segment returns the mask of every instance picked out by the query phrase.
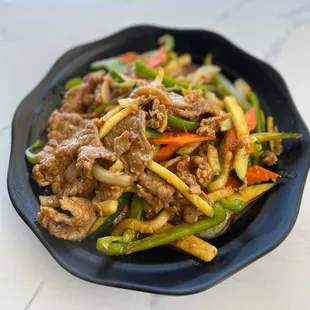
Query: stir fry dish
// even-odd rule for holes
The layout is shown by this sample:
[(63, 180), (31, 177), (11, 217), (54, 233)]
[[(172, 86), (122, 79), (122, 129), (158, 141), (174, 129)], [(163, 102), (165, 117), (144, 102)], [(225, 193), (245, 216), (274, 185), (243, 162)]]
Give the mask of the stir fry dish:
[(47, 132), (48, 141), (44, 146), (39, 140), (25, 151), (26, 157), (33, 166), (32, 177), (41, 187), (50, 187), (53, 195), (39, 196), (40, 208), (38, 223), (55, 237), (73, 241), (80, 241), (86, 238), (97, 238), (97, 251), (109, 255), (125, 255), (163, 245), (167, 245), (190, 254), (206, 262), (211, 261), (217, 254), (217, 249), (207, 241), (222, 234), (238, 215), (254, 200), (275, 186), (280, 176), (267, 168), (276, 164), (283, 150), (282, 139), (300, 139), (300, 133), (281, 133), (272, 116), (266, 116), (260, 105), (259, 99), (248, 83), (242, 79), (231, 81), (223, 74), (220, 67), (213, 63), (212, 55), (208, 53), (202, 65), (193, 64), (191, 54), (178, 55), (174, 50), (174, 38), (167, 34), (158, 39), (159, 48), (140, 54), (130, 52), (114, 57), (93, 62), (87, 75), (70, 79), (65, 86), (66, 91), (60, 108), (53, 111), (48, 121)]

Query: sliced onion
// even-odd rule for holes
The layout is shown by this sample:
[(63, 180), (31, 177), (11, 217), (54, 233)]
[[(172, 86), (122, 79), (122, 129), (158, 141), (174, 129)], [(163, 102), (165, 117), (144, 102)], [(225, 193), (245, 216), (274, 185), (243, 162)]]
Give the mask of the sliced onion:
[(244, 80), (240, 78), (234, 82), (234, 85), (237, 90), (241, 95), (244, 98), (246, 98), (248, 94), (251, 90), (251, 89), (248, 83)]
[(122, 187), (129, 186), (132, 182), (131, 178), (129, 175), (118, 173), (114, 173), (103, 168), (98, 164), (96, 162), (93, 166), (92, 171), (93, 177), (99, 181), (100, 182), (107, 184), (113, 185), (124, 186)]
[(192, 106), (192, 105), (186, 102), (186, 101), (183, 96), (180, 95), (173, 92), (169, 92), (168, 95), (172, 103), (170, 104), (173, 106), (177, 108), (184, 109), (193, 107)]
[(155, 79), (153, 83), (152, 84), (157, 87), (161, 86), (163, 80), (164, 74), (164, 70), (161, 66), (158, 70), (158, 74)]
[(221, 71), (221, 69), (219, 66), (211, 65), (206, 65), (201, 67), (200, 67), (195, 71), (191, 80), (192, 84), (197, 84), (197, 85), (211, 82), (211, 81), (214, 76), (215, 75)]
[(151, 95), (155, 96), (165, 105), (172, 105), (172, 103), (166, 92), (165, 92), (162, 90), (151, 85), (147, 85), (139, 88), (135, 91), (132, 93), (138, 96), (145, 95)]
[(121, 107), (125, 108), (132, 105), (140, 105), (142, 103), (141, 98), (125, 98), (123, 99), (119, 99), (118, 102)]
[(108, 81), (106, 80), (105, 80), (102, 85), (101, 88), (101, 99), (102, 103), (105, 103), (111, 100), (111, 94)]
[(78, 170), (76, 166), (76, 162), (74, 161), (68, 166), (64, 173), (64, 177), (66, 181), (66, 182), (71, 183), (80, 175), (80, 171)]

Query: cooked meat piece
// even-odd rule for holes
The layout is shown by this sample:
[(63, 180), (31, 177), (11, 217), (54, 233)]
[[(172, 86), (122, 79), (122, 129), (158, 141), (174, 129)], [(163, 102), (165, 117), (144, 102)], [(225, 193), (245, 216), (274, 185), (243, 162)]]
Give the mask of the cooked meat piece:
[(55, 208), (43, 206), (40, 207), (41, 211), (38, 215), (38, 221), (41, 226), (47, 229), (49, 233), (59, 238), (62, 238), (66, 240), (79, 241), (85, 238), (96, 219), (96, 214), (94, 209), (90, 201), (83, 198), (77, 197), (65, 197), (62, 199), (60, 199), (60, 206), (63, 211), (69, 211), (72, 216), (66, 215), (68, 214), (58, 212)]
[(192, 63), (189, 64), (184, 66), (183, 67), (183, 75), (187, 75), (194, 72), (198, 67), (198, 66)]
[(174, 173), (189, 186), (191, 192), (199, 195), (203, 193), (201, 190), (200, 186), (206, 187), (208, 183), (212, 180), (213, 176), (213, 172), (208, 162), (206, 157), (194, 156), (180, 156), (167, 162), (164, 166), (168, 169)]
[(56, 150), (59, 145), (56, 140), (49, 140), (41, 151), (36, 154), (35, 156), (39, 163), (43, 158), (44, 158), (48, 156)]
[(275, 153), (268, 150), (265, 150), (261, 156), (261, 159), (262, 163), (268, 166), (272, 166), (276, 164), (278, 160), (278, 158), (276, 154)]
[(75, 113), (61, 113), (57, 110), (55, 110), (50, 117), (48, 121), (48, 139), (50, 140), (52, 139), (58, 142), (71, 138), (77, 131), (85, 127), (88, 121), (83, 119), (79, 114)]
[(172, 217), (175, 216), (180, 216), (182, 212), (183, 207), (175, 205), (174, 205), (170, 203), (170, 206), (165, 208), (165, 210), (166, 210), (170, 213)]
[(124, 132), (119, 136), (114, 139), (114, 151), (116, 156), (119, 157), (123, 154), (129, 151), (133, 142), (137, 139), (137, 134), (131, 131), (127, 131), (127, 130)]
[(210, 182), (212, 180), (213, 176), (213, 172), (211, 167), (210, 166), (206, 157), (195, 156), (191, 156), (191, 162), (194, 167), (196, 170), (195, 172), (198, 183), (204, 186)]
[(92, 167), (96, 159), (107, 159), (111, 161), (115, 160), (116, 158), (113, 154), (104, 147), (102, 146), (98, 146), (86, 145), (81, 147), (80, 147), (78, 151), (78, 155), (76, 167), (82, 171), (83, 171), (85, 176), (87, 177), (91, 177), (92, 169)]
[(167, 112), (166, 106), (163, 103), (162, 105), (158, 99), (155, 99), (152, 106), (151, 110), (149, 112), (149, 117), (146, 123), (148, 127), (150, 127), (155, 129), (159, 129), (162, 125), (164, 121), (165, 116)]
[(129, 211), (130, 209), (128, 205), (124, 207), (124, 208), (121, 212), (112, 223), (112, 227), (114, 227), (118, 224), (123, 220), (129, 216)]
[[(75, 196), (83, 194), (92, 184), (93, 177), (89, 172), (96, 155), (110, 161), (116, 160), (114, 154), (108, 151), (103, 149), (101, 142), (98, 135), (98, 130), (92, 121), (84, 129), (79, 131), (69, 140), (65, 140), (55, 148), (53, 152), (47, 153), (43, 153), (47, 156), (37, 156), (40, 160), (39, 164), (35, 165), (32, 172), (32, 177), (41, 186), (52, 186), (53, 193), (59, 197), (66, 196)], [(64, 175), (66, 168), (76, 159), (78, 163), (77, 168), (83, 168), (79, 176), (72, 183), (66, 182)], [(90, 147), (93, 152), (93, 154), (89, 154)], [(88, 146), (85, 148), (81, 148), (84, 146)]]
[(227, 113), (225, 115), (219, 116), (211, 117), (203, 119), (200, 124), (200, 128), (198, 128), (197, 133), (200, 135), (211, 136), (215, 136), (216, 134), (220, 129), (221, 122), (229, 118), (231, 114)]
[(274, 153), (278, 156), (280, 156), (283, 152), (283, 145), (281, 141), (282, 140), (274, 140)]
[(185, 222), (187, 222), (192, 223), (197, 222), (199, 216), (204, 214), (201, 211), (194, 206), (190, 205), (186, 205), (183, 210), (183, 218)]
[(100, 88), (102, 83), (105, 75), (105, 71), (98, 71), (89, 73), (85, 76), (84, 75), (83, 81), (88, 84), (89, 90), (87, 91), (91, 92), (94, 92), (96, 88), (100, 86)]
[(87, 95), (89, 89), (88, 84), (84, 83), (69, 89), (71, 90), (67, 91), (62, 102), (62, 107), (60, 108), (60, 112), (77, 113), (82, 114), (85, 112), (83, 99), (85, 95)]
[(138, 195), (146, 200), (147, 203), (151, 206), (154, 211), (159, 212), (163, 207), (168, 206), (169, 201), (171, 200), (175, 192), (175, 188), (170, 185), (159, 177), (150, 171), (145, 171), (147, 172), (142, 172), (139, 176), (137, 180), (136, 190)]
[(234, 152), (238, 149), (242, 148), (247, 145), (248, 148), (250, 148), (250, 144), (247, 138), (247, 137), (244, 136), (239, 139), (240, 140), (235, 141), (233, 145), (232, 145), (230, 150), (233, 152)]
[(127, 188), (122, 187), (118, 186), (101, 183), (98, 183), (98, 185), (96, 191), (96, 197), (98, 201), (112, 200), (116, 200), (120, 197), (122, 193), (126, 191)]
[(189, 109), (185, 109), (175, 108), (171, 109), (171, 113), (186, 119), (195, 119), (199, 118), (203, 114), (209, 113), (213, 115), (218, 115), (218, 108), (213, 108), (219, 104), (219, 101), (214, 93), (209, 92), (206, 94), (206, 98), (202, 97), (201, 90), (192, 90), (184, 97), (186, 102), (193, 106)]
[(86, 106), (93, 104), (94, 100), (94, 96), (92, 93), (98, 85), (103, 80), (104, 72), (99, 70), (98, 72), (90, 73), (84, 77), (84, 83), (81, 84), (72, 88), (65, 94), (60, 111), (61, 112), (77, 113), (82, 114), (86, 112)]
[[(122, 153), (120, 158), (123, 163), (125, 167), (125, 171), (132, 176), (136, 177), (151, 163), (153, 154), (153, 150), (145, 135), (145, 119), (146, 113), (140, 109), (137, 113), (126, 117), (115, 126), (112, 129), (109, 133), (103, 140), (103, 145), (109, 150), (115, 152), (117, 149), (117, 153)], [(122, 134), (127, 131), (131, 139), (131, 145), (128, 150), (128, 142), (121, 138)], [(115, 138), (118, 142), (117, 147), (115, 147)]]

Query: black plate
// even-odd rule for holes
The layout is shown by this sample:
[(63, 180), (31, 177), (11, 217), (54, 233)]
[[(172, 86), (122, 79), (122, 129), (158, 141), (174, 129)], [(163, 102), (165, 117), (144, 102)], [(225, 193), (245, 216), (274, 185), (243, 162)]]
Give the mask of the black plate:
[[(310, 152), (309, 147), (309, 133), (295, 106), (283, 79), (275, 70), (265, 63), (249, 55), (219, 35), (207, 31), (167, 29), (149, 26), (137, 26), (120, 32), (105, 39), (75, 48), (64, 54), (56, 63), (40, 84), (23, 100), (16, 112), (13, 120), (11, 158), (8, 173), (8, 190), (15, 209), (59, 264), (74, 275), (91, 282), (106, 285), (158, 293), (178, 295), (194, 293), (208, 288), (225, 279), (276, 247), (287, 237), (295, 222), (299, 209), (303, 190), (309, 167)], [(281, 185), (255, 203), (253, 207), (223, 236), (213, 242), (219, 249), (219, 255), (210, 263), (203, 263), (185, 254), (166, 247), (162, 247), (124, 257), (109, 257), (101, 255), (95, 250), (95, 240), (87, 240), (75, 243), (61, 240), (50, 235), (37, 224), (36, 215), (39, 209), (37, 195), (44, 192), (31, 179), (31, 166), (25, 161), (24, 152), (25, 148), (38, 139), (46, 139), (46, 126), (49, 115), (60, 104), (64, 83), (72, 76), (82, 76), (88, 72), (90, 62), (99, 59), (120, 54), (129, 50), (141, 52), (157, 47), (157, 37), (167, 32), (176, 37), (176, 51), (192, 53), (195, 61), (200, 62), (208, 51), (213, 53), (215, 62), (224, 68), (224, 72), (233, 78), (241, 76), (247, 80), (257, 93), (267, 114), (271, 114), (282, 131), (303, 133), (303, 138), (299, 141), (285, 141), (285, 154), (276, 169), (296, 172), (296, 179), (285, 179)]]

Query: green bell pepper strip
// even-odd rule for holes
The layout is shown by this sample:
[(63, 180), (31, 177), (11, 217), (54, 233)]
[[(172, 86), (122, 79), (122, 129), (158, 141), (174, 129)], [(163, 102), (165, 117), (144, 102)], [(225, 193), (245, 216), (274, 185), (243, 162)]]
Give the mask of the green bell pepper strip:
[(124, 79), (118, 71), (113, 70), (111, 71), (110, 72), (110, 76), (118, 82), (125, 82), (125, 80)]
[(207, 53), (204, 59), (204, 60), (203, 64), (206, 65), (212, 65), (212, 60), (213, 56), (212, 58), (212, 53)]
[(227, 77), (222, 74), (216, 74), (213, 79), (217, 87), (226, 95), (231, 95), (235, 97), (242, 108), (245, 111), (249, 110), (252, 106), (251, 105), (247, 100), (243, 99), (241, 95)]
[(231, 200), (226, 198), (223, 198), (219, 200), (220, 203), (223, 207), (224, 208), (231, 211), (239, 211), (243, 210), (246, 206), (246, 203), (244, 201), (236, 199), (235, 200)]
[(83, 81), (83, 79), (78, 77), (74, 78), (73, 78), (67, 81), (65, 85), (65, 90), (67, 91), (76, 86), (81, 84)]
[(117, 211), (113, 214), (107, 217), (106, 219), (100, 227), (91, 234), (88, 236), (91, 238), (96, 236), (102, 232), (109, 227), (112, 223), (119, 215), (123, 210), (125, 207), (129, 202), (132, 196), (132, 193), (130, 192), (124, 192), (120, 197), (118, 201)]
[(43, 143), (39, 140), (26, 149), (25, 154), (28, 161), (32, 164), (38, 164), (38, 160), (36, 158), (35, 154), (34, 154), (31, 152), (39, 148), (43, 147)]
[(171, 127), (177, 129), (181, 129), (191, 131), (195, 131), (200, 127), (200, 123), (199, 122), (189, 121), (174, 115), (170, 114), (168, 114), (168, 122)]
[(175, 41), (174, 37), (168, 34), (165, 34), (158, 39), (158, 44), (165, 47), (167, 51), (173, 51), (175, 47)]
[(119, 99), (127, 98), (129, 96), (130, 92), (127, 92), (122, 95), (118, 97), (96, 107), (93, 111), (93, 112), (97, 114), (101, 114), (108, 106), (112, 106), (117, 104)]
[[(158, 71), (149, 67), (142, 62), (140, 61), (136, 61), (135, 64), (135, 73), (139, 75), (140, 77), (145, 79), (150, 78), (154, 78), (158, 75)], [(180, 86), (186, 89), (190, 87), (190, 83), (186, 82), (187, 81), (182, 81), (166, 76), (163, 77), (163, 81), (162, 83), (167, 87), (172, 87), (176, 85)], [(213, 90), (213, 86), (209, 85), (192, 85), (193, 90), (194, 89), (201, 89), (206, 91), (210, 91)]]
[(114, 236), (110, 237), (104, 237), (97, 240), (96, 247), (98, 251), (108, 255), (116, 256), (119, 255), (129, 254), (133, 252), (141, 251), (160, 246), (168, 244), (178, 239), (191, 235), (195, 235), (204, 230), (209, 229), (218, 225), (225, 220), (226, 216), (226, 212), (224, 208), (217, 202), (214, 206), (214, 216), (211, 218), (206, 217), (194, 223), (183, 223), (175, 226), (171, 228), (164, 232), (158, 234), (152, 235), (143, 239), (127, 243), (121, 242), (121, 240), (115, 238)]
[(96, 61), (91, 63), (90, 66), (91, 70), (95, 71), (104, 69), (108, 71), (124, 71), (127, 69), (128, 65), (119, 58), (117, 57), (112, 57), (105, 59)]

